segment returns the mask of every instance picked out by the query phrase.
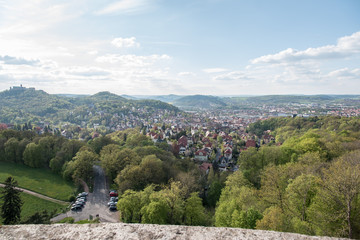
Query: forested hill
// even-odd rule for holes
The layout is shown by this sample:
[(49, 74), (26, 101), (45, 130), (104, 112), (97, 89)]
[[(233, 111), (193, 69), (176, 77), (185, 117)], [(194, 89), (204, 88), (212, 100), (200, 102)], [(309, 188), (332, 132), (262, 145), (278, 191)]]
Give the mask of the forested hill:
[(360, 102), (360, 95), (267, 95), (265, 96), (243, 97), (238, 97), (224, 98), (225, 102), (230, 105), (249, 104), (261, 104), (274, 105), (295, 104), (337, 104), (335, 103), (342, 104), (351, 102), (359, 104)]
[(89, 96), (80, 95), (76, 97), (69, 97), (66, 95), (55, 95), (49, 94), (41, 90), (36, 90), (32, 88), (17, 87), (6, 91), (0, 92), (0, 122), (5, 123), (14, 123), (22, 124), (30, 121), (34, 123), (41, 122), (48, 122), (52, 124), (58, 124), (63, 123), (76, 124), (80, 125), (85, 122), (92, 124), (104, 125), (110, 123), (111, 119), (114, 115), (119, 116), (123, 116), (130, 113), (135, 117), (139, 115), (146, 117), (159, 111), (166, 111), (170, 114), (175, 114), (180, 111), (178, 108), (167, 103), (155, 100), (135, 100), (127, 99), (109, 92), (102, 92)]
[(220, 97), (203, 95), (193, 95), (189, 96), (185, 96), (175, 100), (173, 103), (176, 106), (186, 109), (213, 109), (217, 108), (224, 107), (227, 105)]
[(360, 106), (360, 95), (276, 95), (254, 96), (240, 96), (234, 97), (203, 95), (191, 95), (185, 96), (169, 94), (171, 95), (145, 96), (131, 96), (123, 95), (128, 99), (151, 99), (158, 100), (172, 104), (182, 109), (188, 110), (211, 109), (233, 109), (242, 108), (264, 106), (262, 105), (271, 106), (298, 105), (304, 104), (307, 105), (311, 105), (315, 104), (319, 105), (328, 104), (333, 105)]

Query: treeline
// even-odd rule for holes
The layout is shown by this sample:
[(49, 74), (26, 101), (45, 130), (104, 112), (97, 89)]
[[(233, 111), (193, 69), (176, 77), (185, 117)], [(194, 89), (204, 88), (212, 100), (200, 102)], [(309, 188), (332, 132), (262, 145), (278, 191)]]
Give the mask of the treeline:
[(83, 142), (78, 140), (69, 140), (60, 136), (49, 134), (49, 133), (40, 135), (33, 131), (29, 130), (20, 130), (6, 129), (0, 131), (0, 161), (7, 161), (25, 165), (36, 168), (47, 168), (69, 180), (75, 180), (79, 178), (84, 178), (84, 180), (88, 180), (85, 174), (75, 171), (75, 168), (70, 171), (68, 166), (76, 162), (78, 168), (82, 167), (79, 159), (83, 159), (84, 154), (87, 153), (92, 154), (93, 150)]
[(251, 148), (241, 153), (238, 160), (239, 170), (227, 179), (216, 208), (215, 221), (215, 226), (239, 227), (294, 232), (312, 235), (324, 235), (340, 237), (360, 238), (360, 217), (358, 213), (360, 209), (360, 118), (322, 117), (320, 118), (276, 118), (256, 123), (248, 129), (253, 132), (258, 132), (259, 138), (264, 131), (271, 129), (276, 137), (276, 141), (282, 145), (264, 146), (258, 148)]
[[(123, 117), (130, 114), (145, 119), (154, 113), (160, 111), (175, 115), (180, 111), (177, 107), (155, 100), (129, 100), (115, 94), (107, 92), (101, 92), (91, 96), (82, 96), (71, 98), (71, 97), (52, 95), (40, 90), (28, 89), (24, 88), (21, 90), (7, 90), (0, 93), (0, 123), (15, 124), (20, 124), (31, 121), (34, 125), (46, 122), (52, 125), (58, 125), (65, 123), (78, 125), (87, 124), (91, 127), (95, 124), (111, 127), (115, 126), (127, 118)], [(137, 111), (141, 109), (144, 111)]]

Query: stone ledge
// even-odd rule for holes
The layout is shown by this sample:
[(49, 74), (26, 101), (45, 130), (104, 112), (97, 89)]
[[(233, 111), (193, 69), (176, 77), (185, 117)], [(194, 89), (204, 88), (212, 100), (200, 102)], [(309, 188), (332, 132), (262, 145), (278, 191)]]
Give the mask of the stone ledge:
[(111, 223), (100, 223), (98, 224), (63, 224), (41, 225), (16, 225), (0, 226), (0, 239), (18, 240), (21, 239), (70, 239), (84, 240), (91, 239), (122, 239), (131, 240), (170, 239), (194, 239), (198, 240), (205, 239), (229, 240), (238, 239), (244, 240), (251, 239), (280, 240), (278, 239), (289, 240), (307, 239), (311, 240), (318, 239), (324, 240), (331, 239), (340, 239), (337, 238), (310, 236), (298, 234), (269, 231), (234, 228), (199, 227), (167, 225), (139, 224)]

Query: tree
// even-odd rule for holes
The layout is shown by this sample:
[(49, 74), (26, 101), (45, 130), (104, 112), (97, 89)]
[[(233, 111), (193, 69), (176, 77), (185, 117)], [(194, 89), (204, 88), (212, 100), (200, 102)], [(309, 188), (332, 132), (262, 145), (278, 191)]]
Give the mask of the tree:
[(90, 151), (87, 150), (83, 151), (79, 151), (73, 159), (74, 161), (74, 171), (72, 176), (74, 180), (80, 178), (89, 184), (93, 176), (93, 165), (97, 160), (98, 162), (98, 156), (94, 153)]
[(128, 165), (138, 165), (141, 161), (141, 160), (137, 153), (131, 149), (127, 148), (121, 150), (119, 146), (120, 145), (110, 144), (102, 148), (100, 154), (101, 164), (103, 168), (104, 168), (106, 173), (110, 178), (112, 180)]
[(42, 155), (42, 149), (40, 145), (33, 142), (31, 143), (29, 143), (26, 147), (23, 156), (24, 160), (24, 164), (25, 164), (31, 167), (37, 167), (35, 168), (43, 167), (44, 165), (44, 163)]
[(205, 224), (205, 209), (202, 204), (202, 199), (199, 197), (197, 192), (193, 192), (190, 197), (186, 200), (185, 207), (185, 221), (186, 225), (194, 225), (196, 226)]
[(3, 219), (3, 223), (7, 225), (10, 224), (14, 224), (18, 222), (19, 222), (20, 218), (22, 203), (23, 205), (20, 195), (20, 190), (16, 189), (17, 183), (10, 175), (5, 181), (5, 186), (3, 190), (2, 191), (3, 197), (2, 195), (3, 204), (1, 210), (1, 216), (4, 220)]
[(18, 154), (17, 150), (19, 147), (19, 142), (16, 138), (12, 137), (6, 142), (4, 146), (6, 159), (7, 161), (16, 162), (16, 163), (20, 161), (20, 156), (18, 156)]
[(138, 192), (131, 190), (126, 190), (119, 200), (117, 204), (117, 209), (119, 210), (120, 216), (121, 221), (127, 223), (140, 223), (141, 221), (141, 212), (140, 212), (142, 207), (141, 202), (141, 196), (142, 192)]
[(147, 185), (152, 183), (156, 184), (165, 183), (165, 174), (163, 168), (163, 162), (154, 155), (149, 155), (144, 157), (140, 165), (127, 165), (118, 175), (115, 181), (118, 185), (120, 191), (124, 191), (128, 189), (139, 190), (144, 189)]
[[(360, 196), (360, 149), (347, 154), (332, 163), (329, 168), (323, 171), (323, 180), (312, 205), (309, 210), (311, 220), (317, 225), (318, 229), (317, 233), (323, 235), (328, 235), (352, 238), (356, 238), (360, 237), (359, 233), (360, 227), (358, 213), (360, 206), (359, 200)], [(357, 236), (353, 234), (357, 232)]]

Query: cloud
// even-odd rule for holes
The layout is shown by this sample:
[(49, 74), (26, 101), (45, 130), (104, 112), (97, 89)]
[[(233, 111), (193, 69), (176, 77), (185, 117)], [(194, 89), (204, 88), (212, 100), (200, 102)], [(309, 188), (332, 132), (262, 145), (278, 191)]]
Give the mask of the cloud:
[(6, 55), (4, 56), (0, 56), (0, 62), (4, 63), (2, 64), (13, 65), (29, 65), (34, 66), (32, 65), (37, 65), (41, 62), (39, 60), (35, 59), (29, 59), (14, 57)]
[(108, 54), (107, 55), (101, 56), (97, 58), (96, 59), (97, 62), (104, 63), (111, 63), (113, 64), (118, 63), (125, 67), (143, 67), (151, 65), (158, 61), (163, 60), (167, 60), (171, 59), (171, 57), (165, 54), (161, 55), (157, 55), (157, 54), (146, 56), (128, 55)]
[(148, 5), (148, 0), (121, 0), (112, 3), (106, 6), (100, 10), (95, 12), (96, 15), (106, 15), (110, 14), (127, 13), (133, 13), (143, 9), (144, 7)]
[(99, 77), (109, 76), (111, 73), (105, 69), (93, 67), (72, 67), (65, 70), (65, 72), (66, 74), (71, 75), (87, 77)]
[(213, 78), (214, 81), (234, 81), (243, 82), (247, 82), (253, 79), (251, 78), (253, 77), (249, 77), (247, 73), (240, 71), (234, 71), (224, 74), (218, 75)]
[(305, 50), (301, 51), (291, 48), (285, 50), (275, 54), (269, 55), (265, 55), (254, 59), (250, 62), (254, 64), (265, 63), (278, 63), (295, 62), (304, 60), (323, 59), (333, 59), (344, 58), (356, 54), (360, 53), (360, 32), (357, 32), (351, 35), (339, 38), (336, 45), (329, 45), (316, 48), (309, 48)]
[(111, 41), (112, 44), (118, 48), (124, 48), (139, 47), (140, 45), (140, 44), (136, 42), (136, 38), (135, 37), (132, 37), (128, 38), (116, 38)]
[(360, 68), (352, 69), (352, 70), (348, 68), (343, 68), (341, 69), (340, 69), (333, 71), (328, 74), (329, 77), (342, 78), (352, 78), (356, 79), (360, 78)]
[(215, 73), (224, 72), (228, 70), (224, 68), (206, 68), (208, 69), (203, 69), (203, 72), (210, 73)]
[(181, 76), (196, 76), (196, 74), (192, 72), (180, 72), (176, 75)]

